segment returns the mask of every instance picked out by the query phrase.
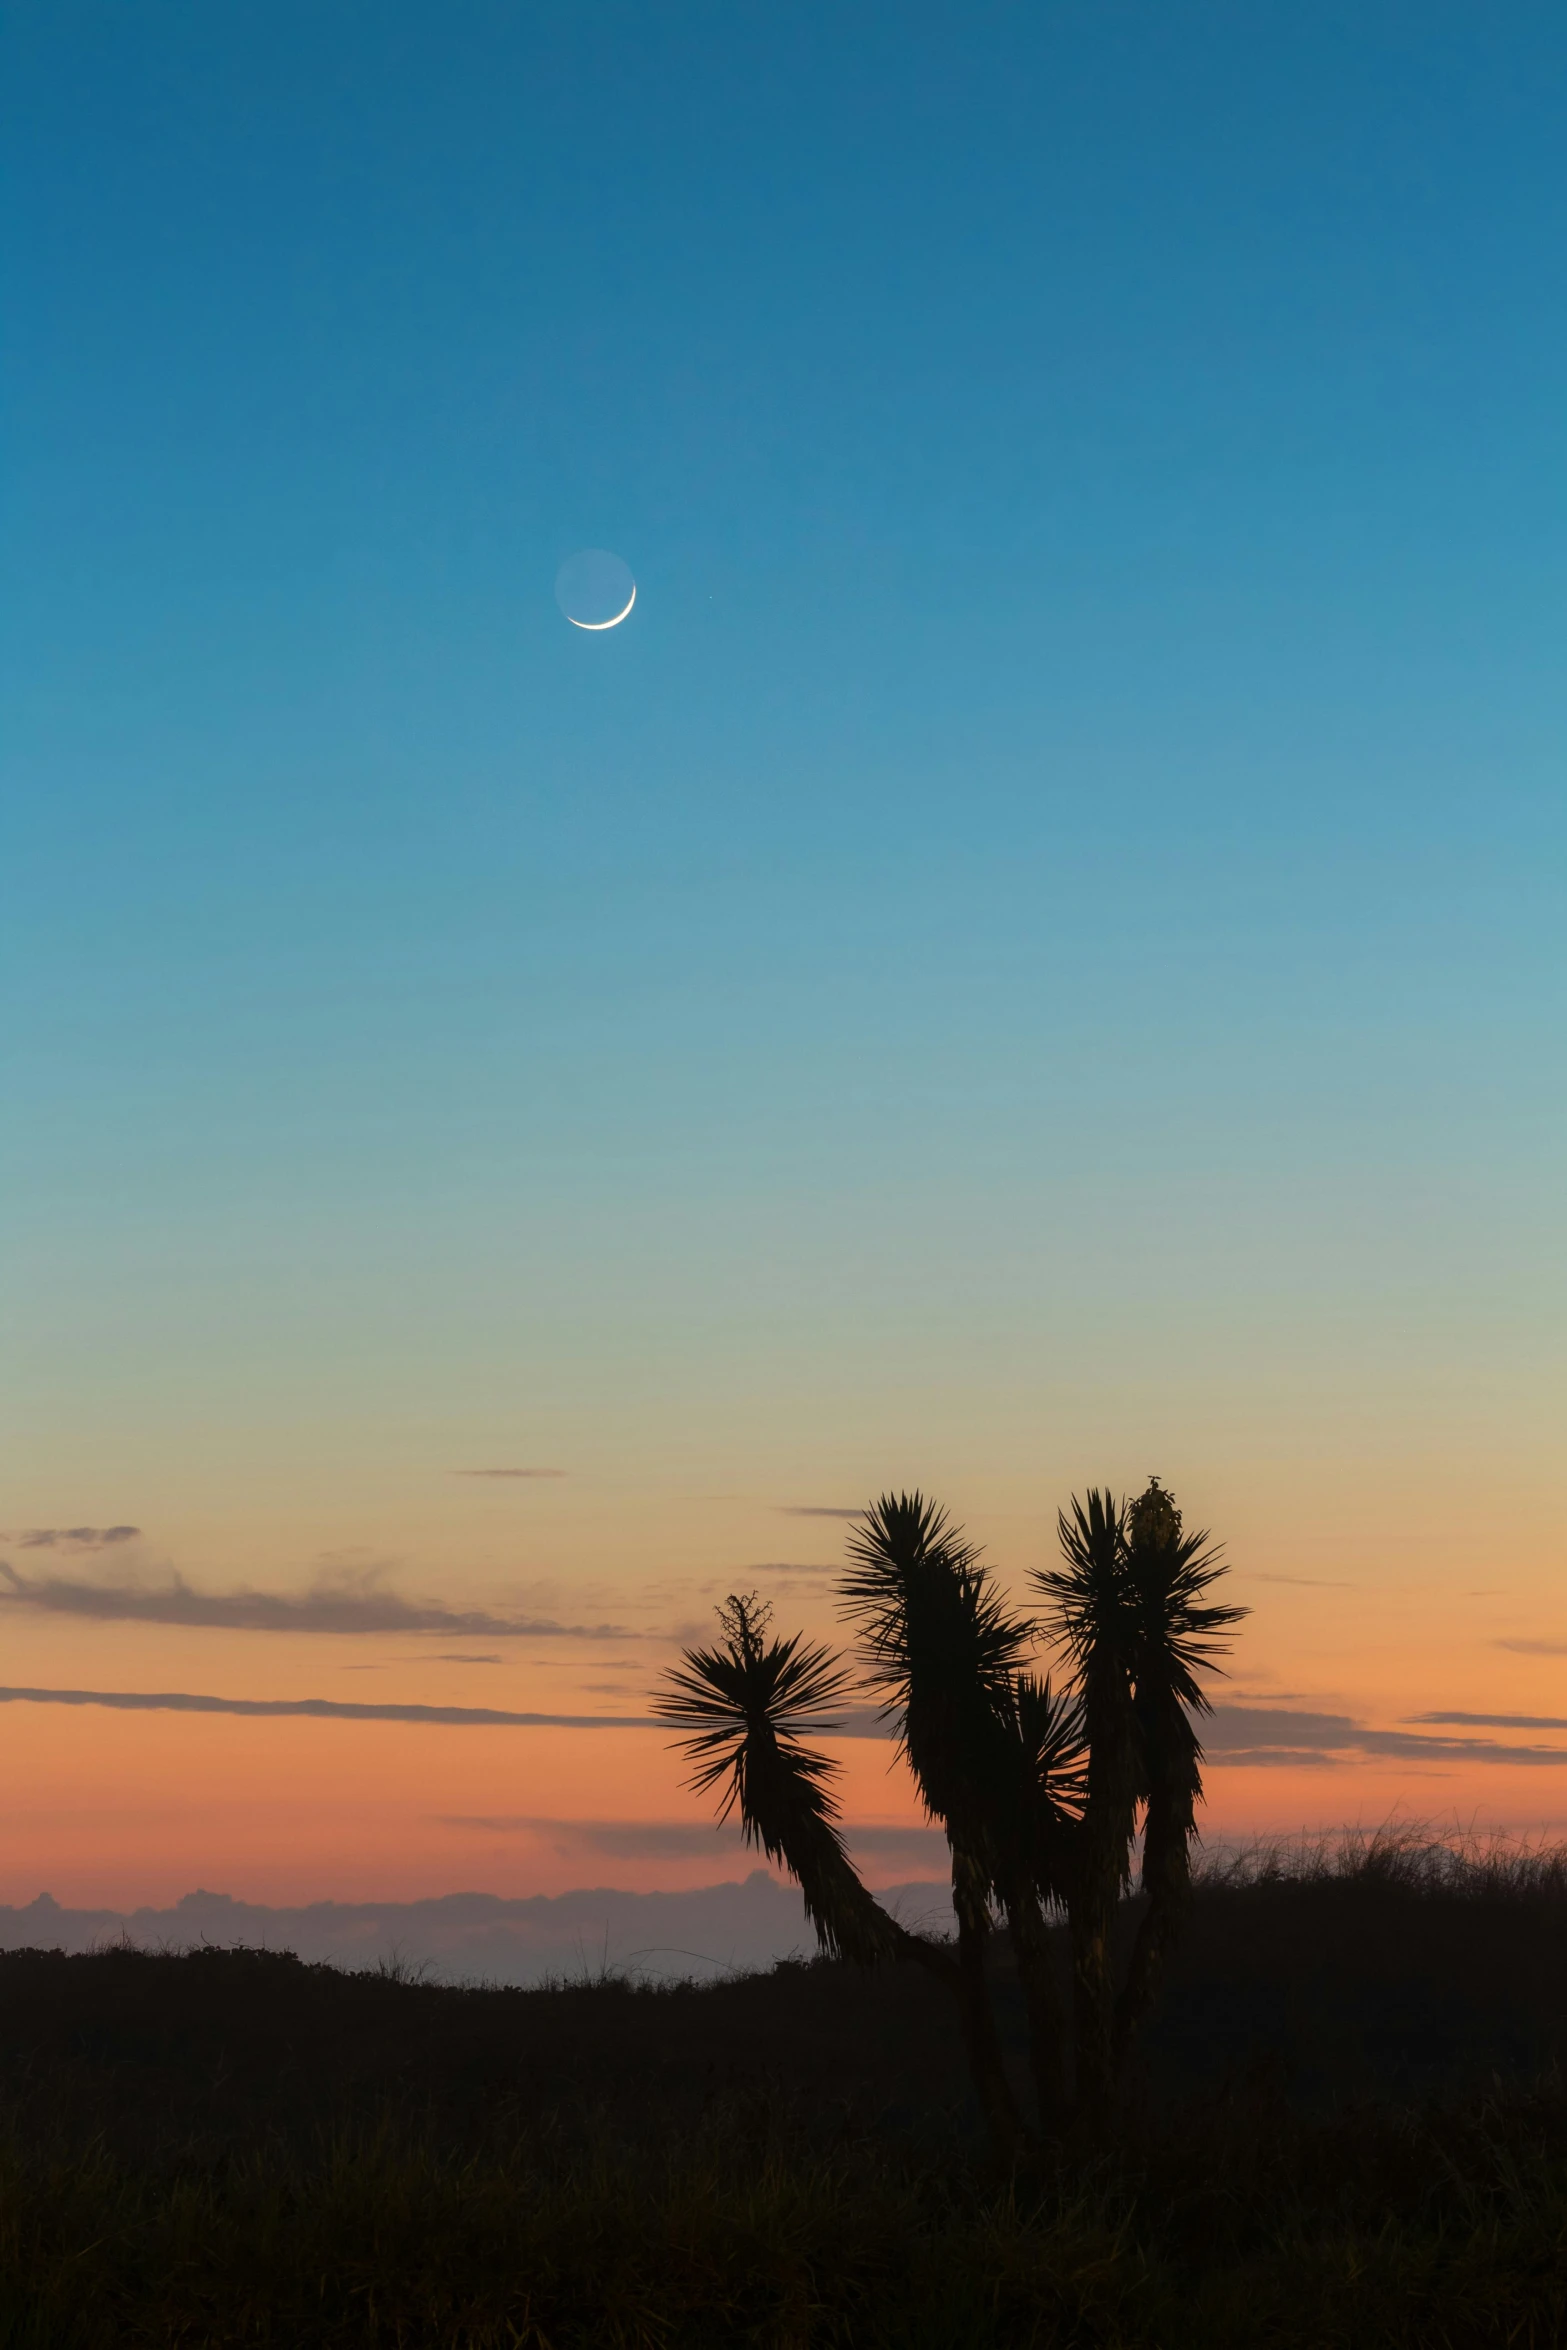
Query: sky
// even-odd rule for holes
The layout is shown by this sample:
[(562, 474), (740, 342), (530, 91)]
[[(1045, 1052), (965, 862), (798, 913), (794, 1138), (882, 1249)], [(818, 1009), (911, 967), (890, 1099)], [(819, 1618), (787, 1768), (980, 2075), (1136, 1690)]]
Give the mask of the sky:
[[(744, 1873), (645, 1717), (653, 1680), (731, 1586), (825, 1635), (849, 1512), (889, 1486), (934, 1491), (1023, 1597), (1070, 1492), (1161, 1477), (1226, 1546), (1246, 1621), (1210, 1737), (1210, 1838), (1400, 1817), (1567, 1833), (1567, 1513), (1563, 1510), (1567, 596), (1567, 24), (1546, 6), (670, 5), (17, 3), (6, 10), (0, 806), (0, 1683), (0, 1901), (171, 1902), (199, 1884), (260, 1903), (689, 1887)], [(884, 1740), (840, 1740), (845, 1810), (873, 1882), (940, 1870)], [(639, 590), (624, 626), (585, 635), (555, 605), (559, 565), (583, 547), (621, 555)]]

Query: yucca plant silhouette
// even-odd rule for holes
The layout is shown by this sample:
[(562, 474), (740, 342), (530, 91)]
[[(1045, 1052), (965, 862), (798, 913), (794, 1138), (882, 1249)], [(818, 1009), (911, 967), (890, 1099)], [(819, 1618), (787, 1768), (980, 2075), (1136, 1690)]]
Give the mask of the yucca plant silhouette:
[(929, 1817), (945, 1829), (951, 1856), (960, 1991), (969, 2060), (996, 2130), (1016, 2131), (985, 1978), (984, 1959), (993, 1905), (999, 1905), (1011, 1928), (1028, 2010), (1036, 2094), (1044, 2121), (1054, 2123), (1062, 2106), (1059, 2011), (1041, 1902), (1061, 1897), (1070, 1800), (1077, 1794), (1074, 1710), (1021, 1670), (1033, 1643), (1033, 1626), (1010, 1610), (977, 1553), (934, 1503), (917, 1494), (884, 1497), (867, 1511), (849, 1540), (849, 1563), (839, 1586), (842, 1611), (856, 1630), (869, 1688), (880, 1700)]
[(832, 1729), (832, 1711), (851, 1690), (852, 1677), (824, 1647), (768, 1637), (772, 1609), (750, 1595), (731, 1594), (718, 1609), (720, 1644), (684, 1652), (684, 1665), (669, 1672), (654, 1704), (665, 1719), (691, 1728), (680, 1744), (696, 1766), (689, 1782), (701, 1794), (721, 1787), (720, 1819), (739, 1811), (744, 1840), (787, 1868), (799, 1884), (821, 1947), (831, 1955), (866, 1963), (900, 1955), (910, 1940), (865, 1889), (850, 1863), (837, 1824), (838, 1810), (830, 1788), (838, 1766), (800, 1742), (801, 1735)]
[[(1207, 1705), (1196, 1675), (1222, 1652), (1222, 1633), (1246, 1611), (1207, 1603), (1204, 1594), (1223, 1569), (1207, 1535), (1185, 1536), (1172, 1499), (1156, 1479), (1130, 1507), (1097, 1490), (1059, 1519), (1063, 1565), (1034, 1577), (1046, 1610), (1040, 1623), (1017, 1614), (963, 1533), (921, 1493), (885, 1495), (856, 1523), (838, 1593), (855, 1635), (861, 1676), (827, 1647), (770, 1635), (770, 1608), (734, 1593), (719, 1608), (719, 1643), (686, 1651), (653, 1701), (695, 1767), (690, 1782), (702, 1794), (721, 1789), (720, 1817), (738, 1812), (746, 1839), (795, 1876), (823, 1951), (862, 1964), (909, 1958), (932, 1971), (956, 1998), (972, 2076), (998, 2152), (1014, 2153), (1025, 2131), (1001, 2051), (986, 1973), (985, 1948), (997, 1917), (1006, 1923), (1022, 1986), (1040, 2127), (1054, 2131), (1073, 2116), (1090, 2134), (1107, 2124), (1127, 2051), (1177, 1930), (1188, 1889), (1203, 1759), (1190, 1716)], [(828, 1734), (856, 1687), (879, 1702), (929, 1817), (946, 1831), (951, 1860), (957, 1950), (903, 1929), (865, 1887), (847, 1854), (832, 1785), (838, 1766), (803, 1739)], [(1114, 1932), (1142, 1823), (1144, 1910), (1119, 1992), (1113, 1962)], [(1049, 1920), (1065, 1915), (1071, 1947), (1071, 2074), (1068, 2086), (1068, 2028)], [(1054, 1644), (1068, 1668), (1061, 1690), (1028, 1668), (1041, 1633)]]
[(1076, 2096), (1083, 2113), (1102, 2114), (1112, 2093), (1115, 2062), (1113, 1936), (1120, 1902), (1128, 1887), (1139, 1790), (1137, 1723), (1133, 1706), (1131, 1588), (1126, 1567), (1125, 1510), (1096, 1488), (1058, 1515), (1058, 1537), (1064, 1564), (1034, 1577), (1047, 1606), (1047, 1629), (1067, 1660), (1080, 1705), (1085, 1749), (1084, 1800), (1078, 1820), (1067, 1901), (1072, 1955)]
[(1192, 1718), (1212, 1709), (1197, 1675), (1227, 1651), (1226, 1633), (1246, 1616), (1245, 1607), (1207, 1602), (1205, 1595), (1226, 1570), (1207, 1530), (1187, 1534), (1172, 1496), (1154, 1479), (1125, 1514), (1127, 1608), (1132, 1627), (1131, 1662), (1139, 1799), (1143, 1812), (1142, 1884), (1147, 1901), (1115, 2012), (1115, 2070), (1124, 2063), (1130, 2040), (1151, 1999), (1157, 1973), (1176, 1936), (1190, 1891), (1192, 1844), (1197, 1834), (1196, 1809), (1202, 1798), (1202, 1750)]

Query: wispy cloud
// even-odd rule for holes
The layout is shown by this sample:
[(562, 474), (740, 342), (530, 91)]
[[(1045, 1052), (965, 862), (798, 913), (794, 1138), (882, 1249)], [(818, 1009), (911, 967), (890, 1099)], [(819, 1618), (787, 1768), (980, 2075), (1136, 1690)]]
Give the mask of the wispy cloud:
[(1459, 1711), (1429, 1711), (1406, 1718), (1412, 1722), (1425, 1724), (1534, 1730), (1567, 1731), (1567, 1717), (1553, 1717), (1513, 1714), (1500, 1714)]
[(30, 1528), (6, 1539), (14, 1539), (21, 1549), (45, 1548), (78, 1551), (94, 1551), (116, 1546), (139, 1539), (141, 1531), (139, 1527), (127, 1524), (100, 1528), (85, 1526), (70, 1528)]
[[(127, 1711), (163, 1711), (223, 1714), (259, 1718), (292, 1717), (361, 1721), (388, 1721), (466, 1726), (548, 1727), (591, 1730), (632, 1728), (668, 1731), (668, 1725), (654, 1716), (638, 1714), (531, 1712), (480, 1707), (338, 1701), (312, 1697), (299, 1699), (246, 1699), (180, 1692), (104, 1691), (0, 1686), (0, 1704), (20, 1703), (82, 1707), (95, 1706)], [(890, 1733), (877, 1712), (864, 1708), (838, 1717), (836, 1734), (841, 1737), (886, 1739)]]
[[(1482, 1763), (1525, 1765), (1567, 1765), (1567, 1747), (1512, 1743), (1482, 1738), (1445, 1738), (1408, 1730), (1369, 1729), (1348, 1716), (1295, 1711), (1279, 1707), (1219, 1706), (1202, 1729), (1203, 1743), (1213, 1761), (1259, 1765), (1320, 1766), (1376, 1756), (1429, 1764)], [(1437, 1724), (1527, 1728), (1567, 1727), (1567, 1723), (1518, 1717), (1491, 1717), (1454, 1714), (1429, 1714), (1412, 1718)]]
[(228, 1593), (196, 1590), (177, 1574), (161, 1587), (129, 1582), (96, 1582), (55, 1575), (27, 1577), (0, 1560), (0, 1608), (21, 1608), (100, 1621), (124, 1621), (253, 1632), (352, 1635), (411, 1633), (440, 1636), (587, 1640), (622, 1640), (631, 1636), (620, 1626), (565, 1623), (549, 1618), (450, 1608), (437, 1603), (411, 1601), (381, 1586), (373, 1576), (322, 1581), (298, 1595), (242, 1588)]
[(738, 1575), (831, 1576), (839, 1571), (834, 1563), (824, 1563), (766, 1561), (753, 1562), (735, 1570)]
[(1295, 1765), (1326, 1767), (1339, 1757), (1346, 1757), (1358, 1730), (1351, 1717), (1294, 1711), (1283, 1707), (1247, 1707), (1228, 1705), (1216, 1707), (1201, 1725), (1202, 1743), (1212, 1762), (1242, 1761), (1252, 1766)]
[(917, 1860), (938, 1858), (946, 1849), (945, 1833), (938, 1828), (921, 1826), (904, 1827), (851, 1827), (849, 1832), (857, 1849), (890, 1860)]
[(561, 1853), (592, 1852), (615, 1858), (680, 1860), (705, 1857), (717, 1849), (740, 1850), (742, 1841), (739, 1827), (700, 1821), (571, 1821), (531, 1815), (435, 1815), (434, 1825), (493, 1836), (538, 1838), (550, 1842)]
[(345, 1663), (338, 1668), (345, 1672), (380, 1672), (401, 1670), (411, 1663), (445, 1662), (468, 1666), (498, 1666), (504, 1661), (498, 1653), (474, 1654), (437, 1652), (393, 1659), (386, 1658)]
[(136, 1712), (153, 1710), (259, 1718), (293, 1717), (361, 1722), (393, 1722), (449, 1726), (559, 1728), (591, 1730), (665, 1727), (654, 1718), (636, 1715), (589, 1715), (519, 1712), (477, 1707), (359, 1703), (321, 1699), (244, 1699), (178, 1692), (101, 1691), (0, 1687), (0, 1704), (17, 1703), (106, 1708)]
[[(563, 1855), (592, 1852), (616, 1859), (701, 1860), (717, 1849), (739, 1850), (742, 1842), (738, 1826), (686, 1820), (567, 1820), (531, 1815), (437, 1815), (436, 1825), (496, 1836), (525, 1836), (548, 1841)], [(843, 1832), (852, 1849), (868, 1857), (907, 1863), (939, 1863), (947, 1850), (942, 1830), (928, 1827), (862, 1827), (849, 1822)]]
[(863, 1506), (813, 1505), (775, 1505), (778, 1514), (801, 1518), (856, 1519), (864, 1515)]
[[(1486, 1763), (1501, 1765), (1556, 1766), (1567, 1764), (1567, 1746), (1472, 1737), (1443, 1737), (1412, 1729), (1376, 1730), (1346, 1715), (1272, 1707), (1220, 1706), (1203, 1723), (1204, 1744), (1214, 1764), (1328, 1768), (1371, 1756), (1434, 1765)], [(665, 1730), (668, 1726), (650, 1715), (516, 1711), (489, 1707), (336, 1701), (322, 1698), (278, 1699), (231, 1698), (186, 1692), (110, 1691), (0, 1687), (0, 1702), (228, 1715), (252, 1718), (295, 1718), (449, 1726)], [(1411, 1718), (1435, 1727), (1567, 1731), (1567, 1718), (1434, 1712)], [(862, 1707), (837, 1717), (836, 1736), (886, 1740), (889, 1728), (876, 1709)], [(559, 1826), (524, 1815), (471, 1815), (450, 1824), (497, 1831)], [(867, 1851), (904, 1852), (900, 1839), (925, 1836), (925, 1830), (866, 1829), (856, 1837)], [(692, 1850), (709, 1849), (710, 1829), (691, 1825)], [(911, 1855), (924, 1850), (918, 1843), (905, 1847)]]
[(1555, 1657), (1567, 1655), (1567, 1640), (1555, 1640), (1539, 1638), (1503, 1638), (1493, 1641), (1492, 1645), (1502, 1650), (1518, 1654)]
[(531, 1479), (554, 1480), (564, 1478), (568, 1473), (558, 1468), (542, 1467), (495, 1467), (452, 1470), (451, 1475), (463, 1478), (512, 1480), (527, 1480)]
[(820, 1735), (862, 1739), (892, 1739), (895, 1735), (895, 1728), (883, 1715), (878, 1707), (846, 1709), (832, 1716), (832, 1729), (824, 1728)]

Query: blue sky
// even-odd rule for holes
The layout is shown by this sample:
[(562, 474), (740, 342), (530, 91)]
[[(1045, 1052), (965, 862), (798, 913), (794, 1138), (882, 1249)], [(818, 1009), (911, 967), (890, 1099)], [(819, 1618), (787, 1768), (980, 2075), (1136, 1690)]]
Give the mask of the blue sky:
[[(265, 1552), (287, 1486), (289, 1564), (401, 1507), (399, 1474), (506, 1446), (625, 1476), (856, 1498), (883, 1475), (1024, 1476), (1038, 1460), (1077, 1478), (1189, 1464), (1218, 1504), (1242, 1457), (1249, 1530), (1286, 1525), (1304, 1461), (1342, 1496), (1394, 1462), (1400, 1494), (1506, 1475), (1537, 1576), (1560, 1550), (1546, 1497), (1560, 1386), (1567, 414), (1567, 26), (1546, 7), (300, 7), (24, 5), (8, 10), (3, 858), (12, 1515), (199, 1524), (208, 1563)], [(583, 639), (552, 603), (557, 564), (590, 544), (620, 551), (641, 589), (623, 630)], [(634, 1563), (613, 1512), (580, 1555)]]
[[(1534, 1073), (1559, 1033), (1563, 549), (1563, 30), (1551, 11), (1135, 9), (570, 11), (268, 8), (14, 11), (6, 819), (22, 1186), (61, 1235), (262, 1185), (279, 1215), (443, 1185), (466, 1152), (628, 1185), (824, 1180), (1053, 1155), (1080, 1117), (1128, 1177), (1141, 1155), (1115, 1105), (1151, 1094), (1182, 1155), (1391, 1150), (1485, 1152), (1460, 1126), (1542, 1116)], [(635, 629), (586, 645), (562, 630), (548, 591), (562, 555), (600, 541), (625, 552), (643, 584)]]

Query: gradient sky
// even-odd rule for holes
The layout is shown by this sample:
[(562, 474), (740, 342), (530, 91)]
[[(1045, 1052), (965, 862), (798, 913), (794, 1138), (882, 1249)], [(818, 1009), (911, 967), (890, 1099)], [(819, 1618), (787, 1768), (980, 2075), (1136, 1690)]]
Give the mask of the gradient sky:
[[(1567, 1517), (1562, 1500), (1567, 850), (1567, 23), (1543, 5), (856, 7), (19, 3), (5, 11), (3, 1021), (0, 1681), (8, 1688), (632, 1717), (677, 1638), (736, 1580), (823, 1628), (847, 1510), (889, 1483), (934, 1488), (1022, 1586), (1070, 1489), (1160, 1475), (1229, 1544), (1246, 1625), (1210, 1774), (1211, 1834), (1401, 1815), (1567, 1827)], [(155, 1710), (0, 1701), (0, 1899), (154, 1900), (206, 1883), (257, 1899), (699, 1882), (737, 1869), (648, 1729)], [(907, 1878), (914, 1813), (879, 1741), (841, 1745), (871, 1874)], [(552, 602), (557, 565), (584, 545), (621, 552), (640, 585), (624, 628), (583, 637)]]

